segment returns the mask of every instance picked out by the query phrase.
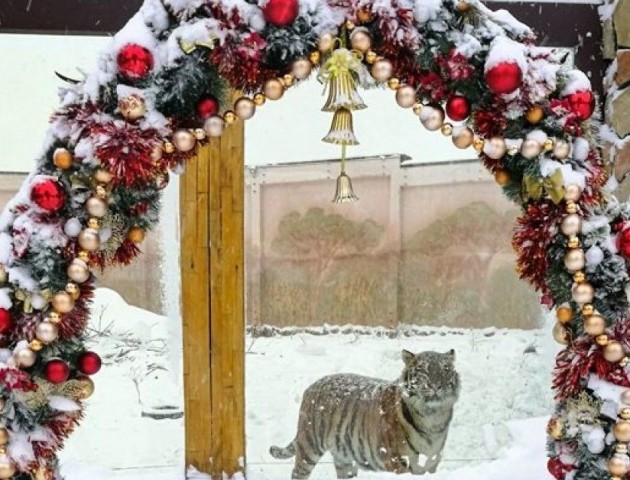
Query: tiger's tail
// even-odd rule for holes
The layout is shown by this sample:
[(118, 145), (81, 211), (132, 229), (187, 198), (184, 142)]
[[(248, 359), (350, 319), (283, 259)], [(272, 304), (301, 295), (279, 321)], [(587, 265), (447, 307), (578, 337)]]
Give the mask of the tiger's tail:
[(294, 457), (296, 453), (295, 444), (295, 439), (287, 447), (283, 448), (276, 446), (271, 446), (270, 451), (271, 456), (277, 459), (288, 459)]

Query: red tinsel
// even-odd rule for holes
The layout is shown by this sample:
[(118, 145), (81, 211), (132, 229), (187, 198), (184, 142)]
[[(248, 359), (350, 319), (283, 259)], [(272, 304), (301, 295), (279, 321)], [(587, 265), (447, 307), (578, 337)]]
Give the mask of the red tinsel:
[(569, 473), (576, 468), (575, 465), (567, 464), (563, 463), (559, 457), (553, 457), (548, 460), (547, 468), (549, 472), (553, 475), (555, 479), (560, 480), (564, 480)]
[(151, 129), (143, 130), (136, 125), (120, 122), (108, 122), (108, 123), (92, 126), (90, 133), (97, 146), (95, 153), (102, 163), (114, 177), (112, 181), (112, 185), (139, 186), (152, 180), (156, 173), (154, 163), (151, 157), (152, 152), (161, 145), (161, 140), (157, 130)]
[(452, 49), (447, 55), (443, 55), (436, 57), (435, 61), (440, 68), (444, 77), (448, 78), (451, 81), (462, 81), (469, 80), (472, 76), (475, 70), (474, 66), (469, 64), (469, 59), (454, 49)]
[(0, 368), (0, 384), (9, 392), (16, 390), (22, 391), (24, 392), (35, 391), (39, 388), (32, 380), (31, 376), (25, 372), (14, 368)]
[(434, 72), (428, 72), (419, 77), (419, 88), (435, 102), (442, 102), (446, 98), (448, 91), (446, 83), (440, 75)]
[[(382, 7), (378, 4), (366, 5), (363, 7), (371, 9), (376, 18), (376, 24), (382, 35), (382, 42), (378, 47), (378, 51), (391, 60), (402, 51), (417, 49), (420, 43), (420, 37), (417, 30), (412, 9), (405, 6), (398, 0), (392, 0), (390, 4)], [(407, 81), (406, 77), (401, 78)]]
[(475, 126), (475, 132), (483, 138), (488, 138), (501, 135), (507, 126), (507, 120), (501, 115), (497, 114), (497, 111), (504, 111), (500, 109), (494, 111), (486, 110), (476, 110), (473, 115), (473, 118)]
[(534, 204), (528, 205), (524, 214), (518, 218), (512, 243), (517, 255), (517, 268), (520, 278), (528, 280), (538, 290), (544, 294), (548, 293), (545, 278), (548, 267), (547, 250), (552, 240), (554, 229), (562, 215), (562, 209), (549, 200)]
[(603, 162), (597, 149), (591, 149), (587, 159), (585, 165), (589, 173), (586, 178), (586, 187), (580, 199), (581, 203), (585, 205), (597, 205), (601, 200), (601, 189), (606, 183), (608, 179), (608, 174), (604, 167)]

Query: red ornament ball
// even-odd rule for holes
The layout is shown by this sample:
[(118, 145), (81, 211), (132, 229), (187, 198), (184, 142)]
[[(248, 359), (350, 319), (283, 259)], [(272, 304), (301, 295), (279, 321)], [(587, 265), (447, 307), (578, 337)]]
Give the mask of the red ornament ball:
[(617, 238), (617, 243), (618, 251), (622, 256), (628, 260), (630, 260), (630, 225), (626, 225), (622, 231), (619, 234)]
[(217, 99), (211, 96), (208, 96), (201, 99), (197, 104), (197, 112), (198, 116), (201, 120), (205, 120), (213, 116), (218, 114), (219, 110), (219, 103)]
[(465, 97), (458, 95), (454, 95), (447, 101), (446, 106), (446, 112), (449, 118), (455, 121), (462, 121), (469, 117), (471, 109), (470, 103), (468, 101)]
[(513, 92), (518, 89), (522, 81), (523, 75), (521, 68), (515, 62), (502, 62), (487, 70), (485, 74), (485, 80), (492, 92), (496, 94), (508, 94)]
[(569, 104), (570, 109), (581, 121), (585, 121), (592, 116), (595, 110), (595, 98), (593, 92), (584, 90), (586, 91), (577, 91), (565, 97)]
[(65, 205), (65, 193), (62, 185), (54, 179), (48, 179), (34, 184), (31, 190), (31, 201), (41, 208), (51, 213), (60, 210)]
[(46, 363), (44, 370), (44, 374), (47, 381), (54, 384), (60, 384), (68, 380), (70, 375), (70, 369), (67, 363), (60, 359), (53, 359)]
[(8, 331), (12, 328), (13, 324), (12, 315), (10, 311), (4, 308), (0, 308), (0, 335)]
[(102, 363), (101, 359), (99, 355), (93, 352), (84, 352), (79, 358), (77, 362), (77, 369), (82, 373), (86, 375), (93, 375), (100, 371)]
[(119, 73), (126, 78), (130, 80), (136, 80), (145, 78), (153, 68), (154, 64), (153, 54), (146, 48), (137, 44), (126, 44), (119, 52), (117, 58), (117, 64)]
[(269, 0), (265, 7), (263, 9), (263, 14), (266, 21), (271, 24), (277, 27), (285, 27), (291, 25), (296, 19), (299, 13), (299, 5), (298, 0)]

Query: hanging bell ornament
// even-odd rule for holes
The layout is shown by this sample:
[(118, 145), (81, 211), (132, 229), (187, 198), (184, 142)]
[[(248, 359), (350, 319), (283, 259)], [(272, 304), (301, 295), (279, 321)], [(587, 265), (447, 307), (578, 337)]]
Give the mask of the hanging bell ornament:
[(358, 93), (356, 83), (352, 72), (359, 72), (364, 66), (354, 54), (346, 49), (337, 49), (333, 53), (323, 66), (318, 79), (326, 84), (328, 92), (328, 98), (321, 111), (334, 112), (341, 108), (353, 111), (368, 108)]
[(336, 186), (336, 192), (334, 197), (332, 201), (337, 204), (348, 203), (356, 201), (359, 199), (354, 193), (351, 179), (347, 175), (345, 172), (342, 172), (337, 179)]
[(329, 133), (321, 140), (325, 142), (340, 145), (358, 145), (359, 143), (353, 131), (353, 121), (352, 112), (345, 108), (340, 108), (335, 112)]

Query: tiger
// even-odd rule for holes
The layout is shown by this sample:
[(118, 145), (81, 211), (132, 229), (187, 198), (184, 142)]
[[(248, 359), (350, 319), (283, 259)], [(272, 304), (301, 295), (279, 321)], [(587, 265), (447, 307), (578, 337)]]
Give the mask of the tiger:
[(418, 474), (435, 473), (440, 462), (456, 402), (459, 397), (460, 387), (459, 375), (455, 368), (455, 350), (443, 353), (429, 351), (415, 354), (403, 349), (402, 356), (404, 366), (401, 376), (394, 382), (352, 374), (336, 374), (323, 377), (308, 387), (304, 392), (300, 409), (296, 437), (286, 448), (271, 446), (270, 455), (277, 459), (295, 458), (292, 480), (306, 480), (325, 452), (332, 453), (337, 479), (355, 478), (360, 470)]

